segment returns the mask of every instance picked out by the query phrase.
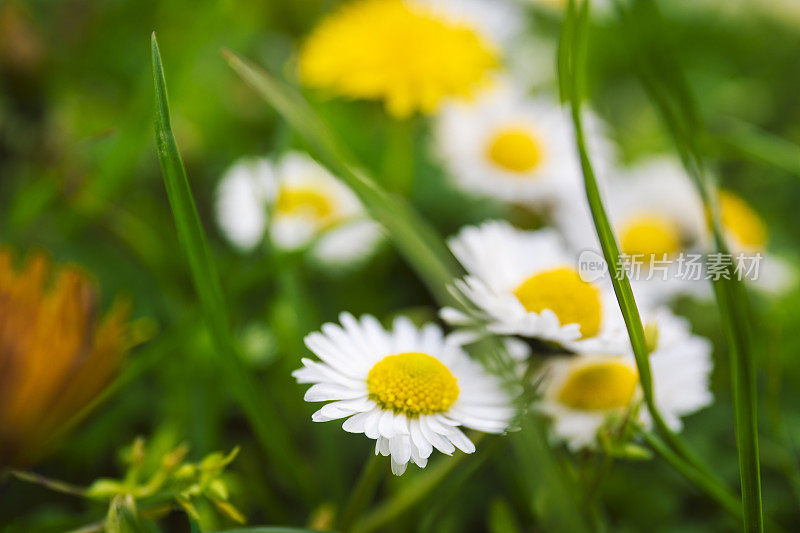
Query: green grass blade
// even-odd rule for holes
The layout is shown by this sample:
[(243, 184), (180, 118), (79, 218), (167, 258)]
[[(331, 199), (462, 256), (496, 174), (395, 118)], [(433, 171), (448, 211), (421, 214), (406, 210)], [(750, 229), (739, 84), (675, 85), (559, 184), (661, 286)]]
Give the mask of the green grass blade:
[(656, 436), (646, 431), (642, 431), (642, 435), (651, 448), (663, 458), (674, 468), (688, 480), (701, 489), (732, 515), (741, 520), (742, 516), (742, 507), (738, 499), (732, 496), (724, 486), (720, 485), (714, 480), (706, 477), (700, 472), (675, 453)]
[(461, 273), (461, 268), (436, 234), (405, 202), (382, 189), (354, 159), (299, 94), (256, 66), (229, 51), (224, 51), (223, 55), (229, 65), (279, 113), (308, 145), (312, 155), (348, 185), (360, 199), (371, 216), (385, 228), (399, 250), (410, 264), (415, 267), (429, 289), (440, 302), (445, 302), (449, 305), (459, 305), (447, 290), (453, 279)]
[(749, 124), (743, 122), (730, 120), (726, 122), (725, 127), (712, 138), (712, 147), (718, 150), (723, 155), (729, 156), (733, 155), (771, 166), (800, 178), (800, 146), (780, 137)]
[[(658, 30), (663, 25), (659, 10), (651, 0), (637, 0), (634, 10), (620, 9), (626, 24), (627, 33), (631, 38), (629, 45), (639, 51), (639, 76), (659, 111), (674, 141), (684, 166), (696, 185), (709, 215), (708, 220), (717, 253), (730, 254), (719, 220), (715, 188), (704, 168), (701, 146), (703, 127), (690, 89), (674, 60), (662, 57), (674, 55), (664, 46), (652, 46), (652, 42), (665, 43), (667, 38)], [(738, 279), (731, 264), (725, 275), (712, 281), (730, 354), (735, 416), (735, 425), (745, 530), (749, 532), (764, 531), (758, 441), (756, 372), (752, 341), (751, 326), (754, 322), (746, 289), (742, 280)], [(659, 69), (652, 68), (653, 64), (662, 65)]]
[(302, 469), (303, 462), (294, 450), (289, 437), (272, 404), (258, 389), (257, 385), (244, 366), (231, 336), (225, 303), (218, 274), (196, 209), (183, 163), (171, 129), (170, 113), (162, 64), (155, 33), (151, 37), (153, 78), (155, 86), (156, 110), (155, 128), (158, 154), (163, 176), (179, 239), (188, 260), (192, 279), (214, 347), (218, 354), (217, 360), (228, 378), (232, 393), (242, 409), (258, 439), (275, 465), (301, 489), (307, 498), (310, 493), (310, 477), (305, 475)]
[(627, 275), (619, 271), (619, 249), (604, 207), (591, 162), (588, 155), (581, 117), (581, 103), (580, 90), (582, 63), (587, 44), (586, 39), (586, 27), (588, 23), (588, 2), (584, 2), (580, 13), (576, 12), (574, 0), (571, 0), (565, 17), (564, 26), (572, 37), (572, 42), (562, 41), (561, 46), (569, 46), (568, 51), (572, 57), (562, 63), (568, 70), (559, 72), (559, 84), (567, 88), (576, 137), (584, 180), (586, 196), (604, 256), (608, 266), (616, 297), (623, 315), (635, 356), (645, 400), (657, 425), (666, 427), (654, 404), (649, 356), (641, 320)]
[(559, 81), (569, 89), (569, 97), (587, 198), (617, 299), (627, 328), (636, 361), (645, 402), (657, 429), (672, 450), (691, 465), (704, 477), (714, 477), (701, 462), (697, 460), (684, 443), (667, 425), (655, 404), (649, 358), (649, 354), (639, 313), (627, 275), (619, 270), (619, 248), (603, 204), (586, 145), (581, 117), (581, 104), (582, 74), (587, 50), (588, 2), (584, 2), (579, 13), (573, 6), (568, 9), (564, 23), (565, 27), (571, 27), (572, 43), (561, 42), (572, 52), (572, 60), (561, 62), (571, 70), (559, 72)]

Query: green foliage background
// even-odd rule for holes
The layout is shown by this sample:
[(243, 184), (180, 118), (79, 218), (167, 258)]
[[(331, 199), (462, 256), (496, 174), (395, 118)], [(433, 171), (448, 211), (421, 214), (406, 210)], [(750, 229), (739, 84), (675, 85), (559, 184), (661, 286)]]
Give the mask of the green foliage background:
[[(218, 233), (212, 214), (214, 187), (226, 167), (243, 155), (272, 154), (301, 145), (280, 119), (230, 69), (218, 53), (228, 47), (292, 81), (297, 43), (336, 2), (323, 0), (210, 2), (136, 0), (7, 0), (0, 4), (0, 31), (29, 43), (23, 52), (0, 38), (0, 242), (22, 252), (36, 245), (48, 249), (58, 262), (76, 261), (97, 277), (106, 307), (115, 293), (132, 296), (135, 317), (150, 317), (158, 327), (156, 337), (133, 352), (121, 382), (108, 399), (37, 471), (81, 485), (118, 472), (114, 452), (143, 433), (167, 448), (182, 440), (191, 444), (193, 458), (241, 445), (241, 453), (233, 465), (232, 499), (253, 524), (307, 525), (311, 516), (343, 505), (372, 447), (367, 438), (343, 433), (336, 423), (311, 425), (313, 406), (302, 402), (303, 389), (288, 376), (307, 352), (301, 337), (344, 310), (386, 318), (401, 312), (420, 320), (435, 319), (436, 304), (408, 266), (387, 245), (366, 267), (348, 272), (328, 273), (299, 256), (235, 253)], [(800, 21), (755, 11), (730, 12), (701, 8), (688, 1), (661, 2), (671, 46), (685, 70), (713, 134), (706, 147), (723, 185), (742, 193), (769, 224), (772, 249), (795, 261), (800, 251), (800, 97)], [(266, 459), (223, 383), (175, 231), (155, 152), (149, 34), (157, 30), (169, 86), (174, 128), (194, 194), (247, 362), (291, 437), (298, 464), (278, 465)], [(525, 227), (539, 223), (528, 215), (452, 191), (431, 156), (427, 120), (394, 123), (377, 104), (325, 101), (311, 93), (315, 108), (387, 189), (405, 195), (443, 236), (491, 216), (504, 216)], [(800, 321), (800, 301), (796, 292), (754, 301), (765, 512), (790, 530), (800, 524), (800, 476), (795, 449), (800, 437), (800, 342), (794, 333)], [(486, 440), (476, 456), (463, 461), (429, 499), (391, 523), (396, 531), (514, 531), (510, 525), (535, 523), (508, 439)], [(597, 494), (613, 531), (733, 530), (736, 524), (657, 458), (649, 462), (616, 462)], [(624, 160), (673, 149), (657, 114), (631, 70), (631, 54), (612, 16), (592, 26), (589, 82), (593, 108), (610, 123)], [(707, 464), (736, 489), (738, 480), (728, 362), (715, 308), (687, 301), (678, 306), (699, 332), (715, 341), (714, 406), (686, 419), (685, 437)], [(14, 481), (0, 486), (0, 526), (5, 531), (60, 531), (98, 520), (105, 510)], [(785, 152), (797, 166), (780, 169), (743, 155), (730, 141), (740, 139), (740, 120), (789, 141), (760, 147), (761, 158)], [(528, 29), (556, 42), (559, 26), (558, 17), (531, 9)], [(413, 485), (417, 471), (398, 479), (387, 477), (379, 494), (397, 493)], [(573, 458), (576, 469), (589, 475), (598, 460), (588, 455)], [(285, 475), (287, 468), (308, 478), (310, 488), (306, 495)], [(164, 522), (168, 530), (189, 530), (177, 513)]]

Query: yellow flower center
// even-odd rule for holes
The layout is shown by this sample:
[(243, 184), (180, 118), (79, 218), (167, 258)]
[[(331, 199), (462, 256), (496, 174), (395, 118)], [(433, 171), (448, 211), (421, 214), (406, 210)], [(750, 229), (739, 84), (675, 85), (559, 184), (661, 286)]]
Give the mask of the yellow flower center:
[(767, 242), (767, 230), (765, 224), (754, 210), (743, 200), (738, 196), (727, 191), (720, 191), (719, 198), (719, 204), (721, 223), (730, 236), (740, 245), (749, 249), (763, 249)]
[(417, 352), (408, 352), (387, 356), (373, 366), (367, 377), (367, 384), (369, 395), (381, 408), (404, 414), (410, 417), (443, 412), (450, 408), (459, 396), (459, 389), (456, 378), (442, 362), (428, 354)]
[(616, 358), (610, 360), (587, 363), (578, 363), (567, 378), (558, 394), (558, 400), (565, 405), (575, 409), (588, 410), (606, 410), (624, 407), (629, 405), (634, 395), (638, 382), (638, 374), (635, 368)]
[(498, 62), (497, 52), (471, 27), (442, 18), (430, 8), (402, 0), (357, 0), (346, 4), (316, 27), (302, 47), (299, 59), (300, 78), (307, 85), (328, 90), (342, 96), (385, 101), (388, 111), (399, 119), (419, 110), (427, 114), (436, 111), (443, 100), (455, 96), (469, 97), (488, 80), (488, 75)]
[(539, 313), (547, 309), (555, 313), (562, 325), (575, 323), (579, 324), (582, 337), (591, 337), (599, 333), (602, 316), (602, 311), (599, 291), (595, 286), (580, 279), (579, 274), (573, 269), (569, 267), (560, 267), (547, 271), (541, 272), (532, 276), (524, 281), (513, 293), (528, 312)]
[(510, 127), (498, 131), (491, 137), (486, 147), (486, 156), (494, 163), (505, 170), (516, 173), (525, 173), (540, 165), (543, 159), (543, 151), (540, 141), (528, 131), (522, 128)]
[(282, 187), (279, 191), (275, 203), (275, 212), (285, 215), (303, 215), (312, 216), (318, 223), (321, 227), (334, 221), (336, 213), (336, 208), (331, 198), (319, 190), (311, 187), (300, 187), (292, 188)]
[(671, 256), (679, 252), (681, 248), (681, 235), (680, 228), (672, 221), (666, 217), (658, 215), (647, 214), (634, 217), (625, 224), (621, 231), (620, 245), (623, 252), (629, 255), (643, 255), (649, 259), (651, 255), (660, 260), (664, 255)]

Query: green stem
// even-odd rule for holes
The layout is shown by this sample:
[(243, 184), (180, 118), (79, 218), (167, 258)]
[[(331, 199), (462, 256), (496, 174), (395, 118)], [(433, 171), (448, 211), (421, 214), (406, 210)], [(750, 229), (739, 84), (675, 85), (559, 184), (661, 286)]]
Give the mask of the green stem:
[[(356, 523), (352, 530), (356, 533), (370, 533), (374, 531), (382, 531), (386, 525), (417, 504), (434, 490), (461, 462), (468, 454), (459, 453), (453, 457), (440, 459), (438, 463), (419, 475), (414, 481), (388, 500), (381, 504)], [(472, 439), (476, 447), (486, 434), (478, 433)]]
[(715, 479), (707, 475), (675, 453), (656, 436), (646, 431), (640, 433), (653, 450), (657, 453), (688, 480), (722, 506), (728, 512), (740, 521), (742, 517), (742, 507), (739, 501), (723, 486)]
[(22, 481), (41, 486), (53, 491), (83, 498), (87, 496), (86, 491), (84, 488), (61, 481), (45, 477), (32, 472), (16, 470), (10, 470), (10, 475)]
[(414, 132), (415, 122), (413, 118), (401, 119), (389, 119), (383, 163), (383, 172), (389, 189), (404, 196), (408, 196), (413, 187), (414, 167)]
[(372, 455), (364, 466), (357, 482), (351, 493), (349, 501), (343, 509), (338, 522), (338, 530), (345, 532), (350, 531), (355, 521), (363, 512), (368, 506), (378, 485), (386, 466), (386, 462), (384, 458), (376, 455)]

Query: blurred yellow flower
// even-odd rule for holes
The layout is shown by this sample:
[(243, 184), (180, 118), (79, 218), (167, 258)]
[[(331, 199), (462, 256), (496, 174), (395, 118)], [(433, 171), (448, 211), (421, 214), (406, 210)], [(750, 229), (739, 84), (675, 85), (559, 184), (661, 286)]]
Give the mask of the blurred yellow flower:
[(99, 318), (97, 292), (87, 276), (74, 267), (68, 266), (53, 272), (48, 258), (41, 252), (32, 254), (20, 269), (15, 269), (13, 255), (0, 249), (0, 464), (23, 464), (36, 460), (73, 417), (103, 389), (120, 366), (131, 339), (127, 318), (128, 306), (117, 302), (104, 318)]
[(423, 5), (412, 5), (402, 0), (359, 0), (345, 6), (322, 22), (312, 33), (302, 47), (299, 62), (301, 80), (307, 85), (329, 90), (336, 94), (353, 98), (384, 100), (388, 111), (399, 119), (418, 111), (425, 113), (435, 112), (444, 98), (451, 96), (468, 96), (483, 84), (498, 61), (496, 50), (471, 27), (445, 18)]

